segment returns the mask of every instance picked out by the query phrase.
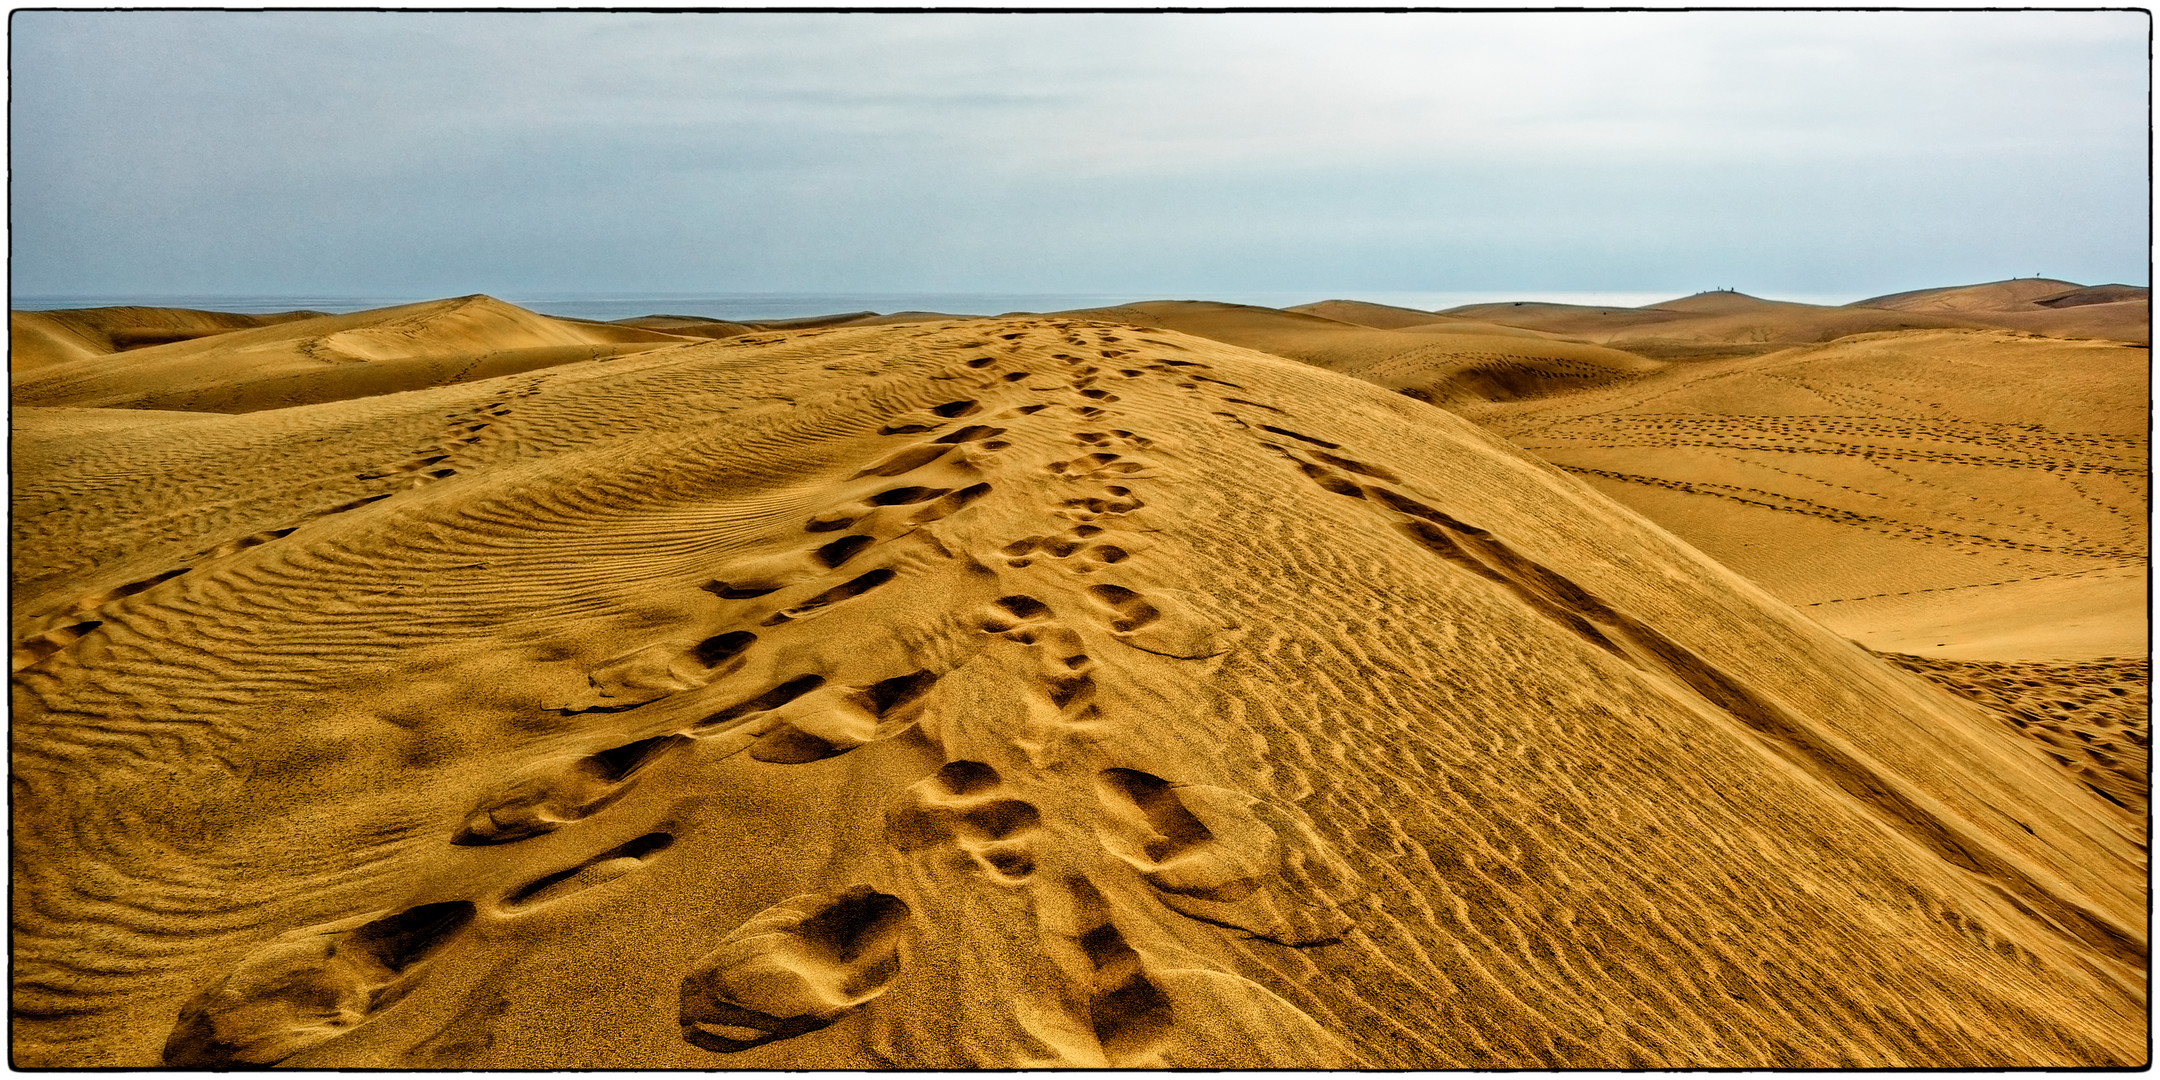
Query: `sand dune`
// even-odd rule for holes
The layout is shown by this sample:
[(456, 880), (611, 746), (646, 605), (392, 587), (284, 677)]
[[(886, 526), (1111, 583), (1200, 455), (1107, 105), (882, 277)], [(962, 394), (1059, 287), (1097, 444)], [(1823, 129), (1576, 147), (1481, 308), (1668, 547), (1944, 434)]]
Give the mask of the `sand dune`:
[(1941, 313), (1831, 307), (1768, 300), (1734, 292), (1720, 291), (1695, 295), (1640, 308), (1601, 308), (1551, 304), (1487, 304), (1452, 309), (1447, 313), (1566, 334), (1656, 359), (1699, 360), (1761, 354), (1791, 345), (1825, 342), (1857, 334), (1900, 330), (1965, 328), (1977, 324)]
[(1906, 310), (1957, 312), (2000, 311), (2022, 307), (2046, 298), (2083, 290), (2077, 283), (2046, 278), (2023, 278), (1972, 285), (1914, 290), (1856, 301), (1850, 306)]
[(2118, 344), (2038, 339), (1995, 330), (1865, 335), (1758, 357), (1679, 366), (1599, 394), (1465, 410), (1466, 414), (1641, 511), (1699, 548), (1869, 647), (1927, 655), (2043, 659), (2141, 655), (2147, 647), (2144, 589), (2148, 534), (2147, 350)]
[(10, 370), (19, 372), (59, 362), (83, 359), (147, 346), (195, 339), (239, 330), (318, 317), (323, 313), (303, 311), (268, 315), (250, 315), (167, 308), (117, 307), (54, 311), (10, 311)]
[(1925, 329), (2014, 329), (2047, 336), (2111, 340), (2147, 344), (2150, 340), (2149, 289), (2127, 286), (2084, 286), (2050, 279), (2016, 279), (2002, 282), (1895, 294), (1834, 307), (1774, 301), (1729, 291), (1709, 292), (1638, 308), (1596, 307), (1528, 302), (1470, 305), (1440, 313), (1567, 335), (1661, 359), (1706, 359), (1759, 354), (1792, 345), (1822, 343), (1858, 334)]
[(1975, 325), (2014, 329), (2051, 336), (2115, 340), (2145, 344), (2150, 342), (2150, 290), (2144, 287), (2120, 285), (2083, 286), (2050, 279), (2014, 279), (1980, 285), (1918, 291), (1860, 301), (1851, 306), (1917, 311), (1953, 312)]
[(550, 319), (483, 295), (357, 313), (290, 320), (71, 362), (11, 369), (11, 396), (16, 405), (139, 408), (193, 411), (242, 412), (364, 397), (681, 344), (693, 339), (634, 327)]
[[(1229, 305), (1153, 304), (1083, 315), (782, 329), (696, 343), (657, 333), (615, 339), (471, 298), (139, 350), (172, 358), (86, 382), (20, 381), (14, 420), (13, 1058), (17, 1066), (499, 1068), (1205, 1067), (1556, 1068), (2132, 1066), (2147, 1059), (2143, 736), (2115, 700), (2135, 671), (2088, 662), (2040, 672), (2092, 693), (2038, 701), (2020, 670), (1872, 653), (1681, 541), (1692, 510), (1649, 521), (1610, 497), (1666, 488), (1600, 478), (1680, 448), (1783, 500), (1852, 482), (1884, 521), (1923, 505), (1954, 552), (2053, 569), (2142, 560), (2142, 528), (2116, 518), (2142, 494), (2136, 409), (2117, 394), (2142, 351), (1982, 332), (1893, 335), (1714, 365), (1666, 365), (1595, 346), (1487, 334), (1425, 335)], [(263, 392), (216, 385), (326, 349), (374, 365), (462, 348), (472, 357), (538, 348), (646, 351), (483, 378), (437, 374), (390, 393), (225, 415), (200, 410)], [(1989, 379), (2070, 369), (2086, 380), (2044, 400)], [(1535, 398), (1471, 385), (1504, 362), (1541, 370)], [(1387, 387), (1388, 379), (1454, 402), (1532, 450)], [(195, 417), (91, 407), (130, 391), (129, 405), (195, 401)], [(2021, 488), (1973, 508), (1967, 469)], [(2103, 504), (2050, 525), (2073, 484)], [(1882, 464), (1818, 467), (1862, 441)]]
[(1360, 378), (1438, 404), (1538, 397), (1595, 387), (1655, 370), (1659, 363), (1629, 353), (1465, 319), (1389, 331), (1308, 313), (1212, 302), (1158, 301), (1064, 314), (1174, 330), (1271, 353)]

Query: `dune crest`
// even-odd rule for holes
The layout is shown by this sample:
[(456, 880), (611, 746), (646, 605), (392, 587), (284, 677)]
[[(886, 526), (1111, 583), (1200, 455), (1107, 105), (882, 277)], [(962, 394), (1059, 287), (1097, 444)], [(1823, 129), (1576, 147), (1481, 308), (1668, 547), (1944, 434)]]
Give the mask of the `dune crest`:
[[(643, 351), (354, 399), (111, 428), (98, 440), (17, 439), (14, 1054), (17, 1065), (371, 1068), (1495, 1068), (2133, 1066), (2146, 1056), (2142, 818), (2062, 767), (2017, 727), (1836, 635), (1578, 480), (1453, 414), (1368, 382), (1185, 330), (1069, 316), (793, 328), (692, 344), (661, 334), (574, 346)], [(524, 349), (556, 330), (470, 297), (342, 323), (264, 327), (221, 337), (289, 359), (307, 343), (394, 366), (401, 340)], [(1666, 377), (1667, 365), (1590, 345), (1473, 333), (1403, 378), (1460, 379), (1474, 348), (1614, 392)], [(1392, 335), (1327, 360), (1385, 380), (1406, 335), (1307, 315), (1155, 305), (1135, 320)], [(223, 362), (204, 342), (160, 346), (174, 370)], [(51, 404), (105, 401), (89, 383), (39, 383)]]

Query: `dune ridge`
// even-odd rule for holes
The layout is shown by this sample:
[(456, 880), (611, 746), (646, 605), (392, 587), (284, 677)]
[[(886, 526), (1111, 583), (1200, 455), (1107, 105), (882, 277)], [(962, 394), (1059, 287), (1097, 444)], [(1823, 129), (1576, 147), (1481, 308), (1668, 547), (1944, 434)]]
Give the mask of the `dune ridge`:
[[(529, 348), (618, 350), (490, 377), (414, 373), (398, 390), (282, 407), (103, 423), (119, 381), (42, 382), (16, 406), (13, 900), (16, 1064), (446, 1068), (1281, 1067), (2005, 1067), (2133, 1065), (2146, 1059), (2143, 783), (2125, 716), (2025, 701), (2004, 672), (1872, 654), (1529, 450), (1399, 390), (1426, 390), (1532, 443), (1650, 408), (1642, 388), (1667, 387), (1714, 418), (1718, 392), (1867, 395), (1778, 359), (1706, 371), (1588, 345), (1477, 332), (1419, 354), (1402, 333), (1306, 314), (1162, 304), (1089, 314), (780, 328), (708, 341), (627, 328), (618, 340), (475, 298), (144, 348), (120, 358), (168, 386), (128, 400), (215, 406), (216, 341), (291, 361), (314, 347), (368, 366)], [(2139, 538), (2120, 526), (2054, 542), (2034, 559), (2118, 558)], [(2093, 784), (2069, 754), (2082, 731), (2120, 767)], [(1312, 363), (1216, 339), (1216, 332), (1313, 352)], [(1500, 361), (1544, 368), (1535, 385), (1497, 385)], [(2041, 461), (2000, 427), (1996, 457)], [(2042, 357), (2004, 338), (2004, 369)]]

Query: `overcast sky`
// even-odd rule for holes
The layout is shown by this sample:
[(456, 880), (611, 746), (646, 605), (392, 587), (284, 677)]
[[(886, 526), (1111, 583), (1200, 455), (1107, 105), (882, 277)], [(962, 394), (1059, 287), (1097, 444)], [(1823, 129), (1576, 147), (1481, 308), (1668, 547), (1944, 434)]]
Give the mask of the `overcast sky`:
[(2109, 12), (1103, 15), (510, 14), (125, 12), (15, 12), (10, 25), (12, 291), (21, 295), (614, 295), (713, 291), (1111, 293), (1165, 297), (1309, 291), (1316, 297), (1421, 290), (1689, 292), (1727, 285), (1762, 295), (1846, 297), (2028, 275), (2146, 284), (2148, 246), (2147, 17)]

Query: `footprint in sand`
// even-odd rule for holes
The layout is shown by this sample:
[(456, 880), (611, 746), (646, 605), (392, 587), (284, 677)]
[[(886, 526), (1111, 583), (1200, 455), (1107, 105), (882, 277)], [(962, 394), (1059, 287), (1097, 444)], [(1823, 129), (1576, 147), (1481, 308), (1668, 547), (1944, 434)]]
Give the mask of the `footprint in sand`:
[(760, 733), (748, 752), (752, 759), (775, 764), (803, 764), (826, 759), (896, 735), (913, 724), (922, 711), (922, 700), (938, 679), (931, 671), (921, 670), (863, 686), (821, 687), (770, 710), (770, 726)]
[(1176, 785), (1138, 769), (1112, 768), (1098, 774), (1098, 796), (1109, 824), (1097, 834), (1105, 849), (1142, 872), (1143, 879), (1161, 891), (1211, 900), (1235, 901), (1252, 894), (1280, 860), (1280, 846), (1275, 833), (1248, 810), (1257, 800), (1223, 789), (1195, 785)]
[(679, 1017), (685, 1041), (717, 1052), (735, 1052), (820, 1029), (884, 993), (901, 970), (901, 943), (913, 918), (906, 902), (862, 884), (833, 894), (803, 894), (754, 915), (694, 966), (682, 982)]
[(231, 972), (187, 1002), (164, 1048), (163, 1063), (176, 1068), (219, 1069), (270, 1065), (343, 1034), (395, 1002), (413, 987), (424, 961), (473, 918), (474, 906), (465, 900), (424, 905), (393, 914), (378, 912), (289, 932), (249, 954)]
[(639, 773), (667, 754), (686, 748), (694, 741), (685, 735), (671, 734), (640, 740), (582, 757), (557, 756), (531, 764), (482, 796), (451, 839), (452, 844), (472, 846), (506, 843), (550, 832), (565, 824), (587, 818), (626, 794)]
[(549, 903), (617, 879), (642, 868), (647, 861), (672, 844), (674, 839), (670, 833), (657, 832), (647, 834), (595, 856), (570, 868), (537, 879), (504, 898), (501, 907), (510, 911)]
[(985, 763), (958, 760), (942, 767), (936, 774), (909, 787), (886, 813), (885, 838), (896, 850), (917, 851), (946, 843), (962, 851), (995, 880), (1018, 885), (1035, 872), (1035, 854), (1031, 837), (1041, 826), (1041, 815), (1032, 803), (1009, 796), (997, 771)]
[(1289, 813), (1234, 791), (1203, 785), (1175, 784), (1139, 769), (1113, 768), (1098, 773), (1096, 791), (1104, 817), (1096, 835), (1105, 850), (1139, 872), (1143, 881), (1160, 892), (1164, 904), (1181, 914), (1282, 945), (1300, 947), (1335, 943), (1352, 925), (1335, 904), (1355, 890), (1355, 874), (1322, 855), (1321, 842)]
[(1108, 915), (1110, 904), (1086, 878), (1074, 877), (1065, 881), (1080, 915), (1090, 924), (1080, 931), (1075, 940), (1091, 968), (1082, 987), (1088, 1010), (1087, 1019), (1106, 1060), (1114, 1067), (1131, 1067), (1163, 1064), (1155, 1056), (1175, 1032), (1176, 1017), (1170, 999), (1148, 971), (1141, 956), (1129, 943)]
[(1023, 595), (1010, 595), (997, 599), (988, 611), (980, 616), (979, 626), (985, 633), (1009, 637), (1024, 644), (1033, 644), (1037, 628), (1051, 621), (1052, 613), (1048, 605), (1034, 597)]

